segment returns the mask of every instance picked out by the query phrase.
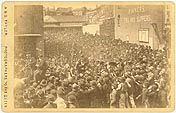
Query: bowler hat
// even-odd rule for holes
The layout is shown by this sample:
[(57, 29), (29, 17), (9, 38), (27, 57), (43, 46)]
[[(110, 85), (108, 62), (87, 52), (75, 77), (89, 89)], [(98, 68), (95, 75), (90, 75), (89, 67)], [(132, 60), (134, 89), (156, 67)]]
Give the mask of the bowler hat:
[(40, 91), (39, 89), (37, 93), (36, 93), (39, 97), (43, 97), (45, 93), (44, 92), (41, 88)]
[(40, 83), (41, 86), (46, 86), (47, 85), (47, 81), (46, 80), (42, 80)]
[(95, 80), (91, 80), (93, 81), (90, 81), (90, 85), (93, 86), (97, 86), (97, 84)]

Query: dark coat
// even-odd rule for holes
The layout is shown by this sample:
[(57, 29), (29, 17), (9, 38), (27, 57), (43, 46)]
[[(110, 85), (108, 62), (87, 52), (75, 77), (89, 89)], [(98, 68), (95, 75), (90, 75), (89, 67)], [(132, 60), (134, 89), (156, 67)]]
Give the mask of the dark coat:
[(75, 98), (74, 100), (75, 101), (71, 103), (75, 105), (75, 107), (79, 107), (78, 98), (79, 100), (79, 91), (72, 91), (67, 94), (67, 99), (68, 101), (71, 96)]
[(78, 104), (79, 102), (79, 107), (82, 108), (89, 108), (90, 106), (90, 101), (91, 103), (90, 96), (90, 95), (86, 93), (88, 91), (86, 90), (82, 90), (81, 92), (80, 90), (80, 94), (78, 102), (79, 100)]
[(91, 89), (86, 92), (90, 95), (91, 104), (91, 108), (101, 108), (102, 107), (102, 103), (101, 92), (99, 88), (97, 87), (95, 87)]
[(159, 106), (160, 108), (164, 108), (168, 105), (167, 96), (167, 91), (164, 89), (160, 89), (160, 91), (158, 93), (158, 100)]
[(34, 99), (33, 98), (32, 106), (35, 108), (43, 108), (46, 104), (47, 106), (47, 99), (43, 97), (44, 98), (40, 98), (38, 97)]

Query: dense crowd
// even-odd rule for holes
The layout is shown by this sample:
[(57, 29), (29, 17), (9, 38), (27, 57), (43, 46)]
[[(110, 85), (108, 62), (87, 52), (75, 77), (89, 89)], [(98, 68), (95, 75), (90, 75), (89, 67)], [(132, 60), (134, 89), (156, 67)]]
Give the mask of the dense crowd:
[(63, 31), (54, 33), (50, 32), (45, 33), (45, 42), (47, 43), (45, 47), (45, 57), (42, 55), (35, 57), (29, 54), (15, 60), (15, 74), (17, 83), (14, 90), (15, 98), (15, 107), (22, 108), (98, 108), (162, 108), (169, 107), (170, 91), (169, 63), (166, 53), (166, 49), (160, 50), (154, 50), (147, 46), (133, 44), (119, 39), (115, 39), (105, 36), (85, 34), (81, 34), (77, 32), (71, 32)]

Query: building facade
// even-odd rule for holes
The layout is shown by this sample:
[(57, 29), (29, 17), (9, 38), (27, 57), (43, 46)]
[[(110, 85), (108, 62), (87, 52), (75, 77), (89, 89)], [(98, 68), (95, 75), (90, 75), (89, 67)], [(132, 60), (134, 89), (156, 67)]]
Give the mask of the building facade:
[[(88, 22), (89, 25), (87, 25), (88, 29), (90, 25), (91, 26), (97, 26), (93, 28), (95, 28), (95, 31), (93, 31), (93, 29), (88, 33), (94, 34), (96, 33), (97, 34), (109, 36), (114, 38), (114, 30), (115, 32), (114, 27), (115, 29), (114, 24), (115, 26), (114, 21), (114, 6), (112, 5), (99, 5), (101, 6), (97, 6), (95, 9), (87, 11), (86, 14), (86, 18)], [(84, 27), (86, 28), (86, 26)]]
[(15, 8), (14, 12), (15, 14), (14, 27), (14, 31), (15, 53), (15, 57), (19, 57), (19, 55), (23, 55), (30, 54), (33, 56), (42, 55), (44, 54), (44, 49), (43, 32), (43, 6), (41, 5), (30, 5), (24, 6), (20, 5), (16, 5)]
[(115, 25), (115, 38), (117, 39), (119, 38), (123, 40), (124, 41), (128, 41), (132, 43), (135, 43), (143, 45), (151, 46), (151, 48), (156, 49), (161, 49), (164, 47), (165, 43), (165, 41), (162, 34), (164, 29), (165, 29), (165, 6), (163, 5), (154, 5), (156, 6), (150, 5), (132, 5), (120, 6), (116, 5), (114, 9)]
[(86, 18), (87, 19), (89, 24), (99, 24), (99, 31), (98, 31), (100, 35), (106, 35), (116, 39), (120, 39), (124, 41), (129, 41), (130, 43), (134, 43), (149, 46), (154, 49), (161, 49), (166, 45), (170, 43), (169, 39), (169, 32), (171, 28), (171, 19), (170, 21), (171, 15), (171, 8), (166, 4), (161, 4), (159, 5), (102, 5), (93, 10), (87, 11)]

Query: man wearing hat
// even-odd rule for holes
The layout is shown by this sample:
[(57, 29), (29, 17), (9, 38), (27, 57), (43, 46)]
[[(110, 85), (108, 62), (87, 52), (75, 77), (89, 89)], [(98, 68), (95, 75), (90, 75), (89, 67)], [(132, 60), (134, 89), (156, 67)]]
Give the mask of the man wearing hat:
[(36, 68), (37, 67), (36, 71), (34, 73), (34, 80), (37, 82), (43, 80), (41, 79), (45, 79), (45, 74), (48, 67), (46, 61), (45, 63), (44, 58), (42, 55), (38, 57), (40, 58), (37, 60)]
[(56, 97), (57, 97), (57, 90), (53, 89), (52, 88), (49, 94), (51, 94)]
[(117, 90), (115, 89), (119, 86), (118, 85), (117, 81), (113, 81), (115, 82), (112, 84), (112, 91), (110, 95), (110, 108), (118, 108), (119, 106), (119, 95)]
[(90, 96), (86, 93), (88, 89), (88, 86), (86, 84), (86, 80), (82, 79), (81, 78), (78, 82), (79, 88), (80, 86), (80, 91), (78, 103), (79, 103), (79, 108), (89, 108), (90, 106)]
[(59, 87), (63, 87), (64, 91), (64, 96), (65, 94), (64, 99), (68, 98), (66, 96), (70, 91), (71, 93), (71, 89), (72, 90), (69, 82), (66, 78), (66, 80), (62, 81), (62, 85)]
[(45, 98), (45, 94), (43, 90), (37, 90), (39, 91), (35, 94), (37, 95), (33, 101), (33, 107), (36, 108), (43, 108), (47, 103), (47, 99)]
[(143, 84), (143, 86), (142, 93), (136, 97), (137, 101), (140, 97), (142, 97), (141, 101), (143, 102), (141, 102), (143, 107), (148, 108), (150, 107), (148, 94), (149, 92), (149, 88), (148, 90), (149, 84), (149, 82), (148, 81), (144, 81)]
[(36, 89), (36, 88), (38, 84), (35, 82), (33, 82), (32, 85), (35, 89)]
[(54, 82), (55, 76), (50, 76), (48, 79), (48, 85), (52, 84), (53, 86)]
[(126, 76), (126, 80), (125, 81), (128, 86), (128, 90), (127, 90), (129, 98), (129, 102), (132, 108), (136, 108), (136, 105), (134, 99), (135, 86), (133, 85), (135, 84), (134, 81), (133, 77), (131, 77), (131, 73), (129, 71)]
[(57, 106), (58, 109), (62, 108), (66, 108), (66, 103), (64, 99), (64, 94), (65, 96), (64, 89), (63, 87), (58, 87), (57, 90), (57, 99), (53, 102), (58, 105)]
[(100, 90), (98, 86), (97, 85), (96, 81), (94, 80), (93, 79), (90, 83), (91, 87), (86, 93), (89, 95), (90, 95), (91, 103), (91, 108), (101, 108), (102, 106), (102, 99), (101, 95), (102, 95)]
[(102, 88), (102, 92), (103, 98), (102, 96), (103, 100), (103, 107), (108, 108), (110, 104), (110, 100), (109, 99), (111, 91), (111, 86), (110, 81), (108, 76), (107, 75), (103, 77), (103, 83)]
[(41, 88), (44, 92), (45, 94), (47, 83), (47, 82), (44, 78), (40, 83)]
[(150, 108), (154, 108), (158, 107), (157, 103), (158, 105), (158, 92), (157, 88), (158, 90), (158, 85), (154, 83), (155, 84), (150, 85), (149, 89), (148, 87), (149, 91), (148, 96), (149, 96), (149, 100)]
[(39, 67), (42, 71), (42, 72), (43, 78), (45, 74), (48, 67), (46, 61), (45, 63), (44, 57), (45, 56), (41, 55), (39, 57), (39, 64), (38, 62), (39, 66)]
[(67, 102), (68, 100), (67, 107), (68, 108), (77, 108), (78, 107), (77, 102), (77, 100), (75, 96), (74, 95), (70, 95), (69, 97), (68, 95), (68, 99)]
[(56, 88), (60, 86), (61, 86), (61, 82), (59, 78), (57, 76), (54, 80), (54, 85)]
[(128, 108), (129, 106), (128, 94), (127, 90), (128, 92), (128, 86), (126, 82), (124, 81), (126, 80), (125, 77), (122, 76), (120, 79), (120, 83), (121, 82), (118, 86), (117, 90), (121, 91), (120, 92), (119, 105), (120, 108)]
[(148, 75), (147, 80), (151, 82), (153, 82), (154, 78), (154, 74), (153, 73), (154, 68), (155, 67), (151, 66), (147, 68), (150, 69), (148, 71)]
[(41, 78), (42, 71), (40, 70), (38, 65), (36, 65), (37, 68), (34, 72), (34, 81), (38, 83), (39, 82), (42, 80), (42, 76)]
[(79, 103), (78, 102), (80, 91), (79, 90), (79, 86), (78, 85), (74, 83), (72, 86), (72, 91), (67, 94), (67, 99), (69, 103), (69, 99), (73, 99), (74, 97), (74, 102), (73, 100), (71, 104), (74, 104), (75, 107), (79, 107)]
[(167, 86), (160, 85), (158, 95), (158, 103), (159, 103), (158, 107), (162, 108), (166, 108), (168, 105), (168, 98), (167, 100), (168, 96), (168, 93), (166, 87)]
[(48, 102), (47, 105), (44, 106), (44, 108), (57, 108), (57, 104), (54, 103), (56, 97), (54, 95), (50, 94), (49, 93), (47, 100), (48, 98)]

